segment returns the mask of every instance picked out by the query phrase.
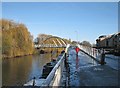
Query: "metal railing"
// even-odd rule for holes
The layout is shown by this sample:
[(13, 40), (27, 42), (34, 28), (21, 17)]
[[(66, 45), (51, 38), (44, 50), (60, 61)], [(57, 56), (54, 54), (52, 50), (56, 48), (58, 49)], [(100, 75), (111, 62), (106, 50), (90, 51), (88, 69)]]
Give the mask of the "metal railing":
[(77, 45), (81, 50), (82, 51), (91, 57), (95, 60), (100, 63), (100, 59), (101, 51), (100, 51), (97, 49), (92, 47), (81, 45), (77, 44), (79, 45)]
[[(60, 55), (61, 57), (59, 58), (58, 56), (58, 62), (57, 63), (49, 74), (44, 82), (45, 83), (42, 83), (41, 87), (51, 87), (58, 86), (62, 86), (61, 83), (62, 81), (63, 83), (63, 79), (64, 77), (62, 77), (66, 75), (64, 74), (65, 72), (66, 67), (65, 69), (66, 55), (68, 51), (68, 49), (70, 45), (69, 43), (66, 47), (65, 52)], [(61, 55), (62, 55), (63, 56), (61, 56)], [(65, 79), (66, 79), (67, 78), (65, 78)], [(67, 82), (66, 83), (67, 85)]]
[(47, 48), (51, 47), (55, 47), (53, 48), (60, 47), (66, 47), (66, 45), (57, 45), (57, 46), (53, 44), (42, 44), (40, 45), (35, 45), (35, 48), (40, 48), (44, 47), (46, 48), (49, 47)]
[(65, 52), (60, 59), (50, 73), (47, 77), (45, 81), (41, 86), (41, 87), (45, 87), (45, 86), (49, 87), (50, 85), (50, 87), (55, 86), (60, 86), (61, 81), (64, 68)]

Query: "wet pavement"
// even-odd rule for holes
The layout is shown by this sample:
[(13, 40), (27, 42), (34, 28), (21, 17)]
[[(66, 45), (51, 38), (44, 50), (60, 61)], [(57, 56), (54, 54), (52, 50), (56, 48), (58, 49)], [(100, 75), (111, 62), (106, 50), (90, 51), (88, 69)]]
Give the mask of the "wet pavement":
[(105, 65), (101, 65), (99, 64), (90, 57), (85, 54), (84, 53), (80, 51), (78, 54), (78, 58), (75, 50), (71, 49), (70, 48), (69, 53), (68, 61), (70, 69), (69, 82), (69, 86), (75, 87), (78, 86), (118, 86), (118, 62), (119, 64), (118, 59), (119, 59), (117, 56), (117, 60), (114, 56), (109, 56), (111, 57), (110, 59), (108, 55), (106, 58), (106, 63)]

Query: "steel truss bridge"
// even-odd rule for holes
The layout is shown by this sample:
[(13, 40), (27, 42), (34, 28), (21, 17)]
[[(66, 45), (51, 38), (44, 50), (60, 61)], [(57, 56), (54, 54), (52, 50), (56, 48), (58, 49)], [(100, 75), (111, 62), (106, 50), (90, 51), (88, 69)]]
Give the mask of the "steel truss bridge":
[(54, 36), (47, 38), (44, 40), (40, 42), (42, 43), (36, 44), (35, 43), (35, 48), (65, 48), (69, 42), (64, 40), (65, 39), (63, 39), (59, 37)]

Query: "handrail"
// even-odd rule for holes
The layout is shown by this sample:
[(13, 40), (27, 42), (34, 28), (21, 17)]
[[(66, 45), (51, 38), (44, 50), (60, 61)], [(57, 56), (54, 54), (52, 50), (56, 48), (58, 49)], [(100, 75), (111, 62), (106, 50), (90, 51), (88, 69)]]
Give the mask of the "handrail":
[(64, 59), (65, 53), (64, 53), (60, 60), (58, 62), (54, 67), (50, 73), (47, 77), (45, 81), (41, 87), (48, 86), (49, 86), (53, 79), (57, 70)]
[[(62, 78), (61, 78), (63, 74), (64, 65), (64, 61), (66, 56), (67, 51), (68, 53), (68, 47), (69, 49), (70, 45), (69, 43), (66, 47), (65, 51), (62, 56), (52, 70), (47, 77), (45, 81), (41, 86), (42, 87), (49, 86), (58, 85), (59, 87), (60, 82)], [(58, 74), (60, 75), (56, 75), (56, 73)], [(58, 82), (59, 80), (59, 84)], [(57, 85), (56, 83), (57, 81)]]
[[(98, 58), (98, 51), (96, 52), (95, 53), (96, 49), (91, 47), (85, 46), (77, 45), (81, 50), (83, 52), (86, 54), (99, 63), (100, 63), (100, 60), (96, 59)], [(95, 51), (94, 52), (94, 50), (95, 50)]]

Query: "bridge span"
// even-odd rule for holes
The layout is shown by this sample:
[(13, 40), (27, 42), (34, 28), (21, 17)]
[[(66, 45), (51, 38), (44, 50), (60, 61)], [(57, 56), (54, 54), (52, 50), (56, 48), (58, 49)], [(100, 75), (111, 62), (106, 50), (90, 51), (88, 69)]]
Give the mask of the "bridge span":
[(42, 48), (66, 48), (67, 44), (71, 42), (66, 41), (63, 39), (59, 37), (53, 36), (51, 37), (49, 37), (42, 41), (36, 44), (35, 43), (35, 48), (39, 48), (37, 49)]

